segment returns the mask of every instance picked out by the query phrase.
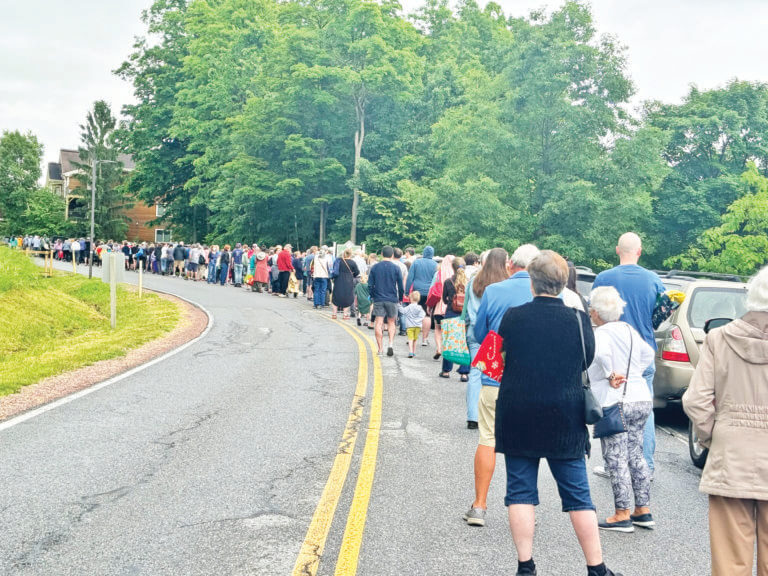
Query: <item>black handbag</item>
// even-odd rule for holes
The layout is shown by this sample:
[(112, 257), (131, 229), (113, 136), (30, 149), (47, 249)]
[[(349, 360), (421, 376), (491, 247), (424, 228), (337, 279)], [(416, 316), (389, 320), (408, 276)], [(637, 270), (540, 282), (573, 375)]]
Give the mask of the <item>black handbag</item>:
[(627, 432), (626, 422), (623, 408), (629, 376), (633, 346), (633, 340), (632, 329), (627, 325), (630, 335), (630, 345), (628, 362), (621, 401), (606, 407), (603, 410), (603, 417), (594, 425), (593, 436), (596, 438), (601, 438)]
[(588, 373), (588, 365), (586, 355), (584, 336), (581, 318), (578, 310), (575, 310), (580, 334), (580, 338), (583, 356), (582, 384), (584, 400), (584, 408), (585, 420), (587, 424), (594, 424), (599, 421), (603, 416), (603, 411), (601, 406), (595, 397), (592, 391)]

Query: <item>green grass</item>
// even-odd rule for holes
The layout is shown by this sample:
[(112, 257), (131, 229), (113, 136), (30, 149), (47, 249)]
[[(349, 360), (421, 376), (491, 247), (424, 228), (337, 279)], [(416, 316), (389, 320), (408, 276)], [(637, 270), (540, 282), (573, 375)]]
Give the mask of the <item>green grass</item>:
[(51, 278), (46, 278), (40, 268), (21, 252), (0, 246), (0, 396), (13, 393), (26, 385), (103, 360), (123, 356), (130, 350), (168, 333), (178, 324), (181, 309), (172, 302), (147, 293), (140, 300), (136, 292), (117, 286), (117, 329), (110, 329), (109, 285), (102, 283), (100, 278), (91, 280), (77, 275), (58, 272)]

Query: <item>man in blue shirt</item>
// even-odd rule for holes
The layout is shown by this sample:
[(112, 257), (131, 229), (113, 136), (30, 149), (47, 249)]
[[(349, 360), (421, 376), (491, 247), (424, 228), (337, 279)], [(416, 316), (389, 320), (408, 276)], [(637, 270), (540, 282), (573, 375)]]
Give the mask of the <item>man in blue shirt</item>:
[[(473, 327), (474, 335), (477, 342), (482, 342), (491, 330), (497, 331), (504, 315), (510, 307), (519, 306), (532, 301), (531, 281), (526, 269), (529, 263), (539, 254), (539, 250), (530, 243), (519, 247), (512, 255), (508, 264), (508, 269), (511, 276), (508, 280), (486, 286)], [(475, 483), (475, 500), (463, 517), (470, 526), (484, 526), (487, 506), (487, 497), (496, 462), (495, 445), (495, 409), (500, 383), (482, 374), (482, 386), (478, 408), (478, 421), (479, 439), (474, 461)]]
[(438, 267), (437, 262), (433, 259), (434, 255), (434, 250), (432, 246), (425, 246), (422, 257), (413, 261), (407, 275), (405, 282), (405, 293), (409, 294), (413, 291), (418, 291), (422, 296), (420, 303), (426, 314), (425, 318), (422, 322), (422, 346), (427, 346), (430, 329), (434, 327), (434, 319), (427, 309), (426, 302), (432, 282)]
[[(652, 317), (658, 295), (666, 290), (657, 274), (638, 265), (642, 250), (642, 241), (636, 233), (628, 232), (620, 237), (616, 250), (620, 262), (619, 266), (599, 273), (592, 287), (613, 286), (619, 293), (626, 306), (621, 319), (634, 327), (647, 343), (656, 351), (656, 345), (652, 322)], [(654, 467), (655, 437), (655, 422), (652, 410), (644, 430), (644, 455), (653, 475)], [(653, 380), (655, 372), (655, 364), (652, 364), (643, 374), (653, 398)], [(595, 468), (598, 474), (603, 475), (601, 470)]]
[(379, 355), (383, 354), (383, 322), (386, 317), (388, 325), (389, 346), (387, 350), (387, 356), (394, 356), (393, 346), (395, 334), (395, 322), (398, 316), (398, 304), (403, 301), (404, 289), (402, 274), (398, 266), (392, 261), (394, 257), (394, 249), (390, 246), (384, 246), (381, 253), (383, 259), (369, 270), (368, 284), (375, 317), (375, 337), (377, 342)]

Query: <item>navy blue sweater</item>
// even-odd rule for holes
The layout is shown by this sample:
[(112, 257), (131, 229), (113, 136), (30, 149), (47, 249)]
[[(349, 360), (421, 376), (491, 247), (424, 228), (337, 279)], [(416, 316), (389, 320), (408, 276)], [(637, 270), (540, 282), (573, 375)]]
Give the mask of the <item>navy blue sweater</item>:
[(369, 273), (368, 282), (371, 300), (373, 302), (390, 302), (397, 303), (402, 302), (404, 292), (403, 279), (399, 267), (390, 261), (385, 260), (375, 264), (371, 269)]
[(508, 309), (500, 324), (498, 332), (503, 339), (503, 347), (506, 354), (505, 365), (496, 406), (496, 451), (512, 456), (563, 459), (583, 458), (589, 447), (589, 440), (584, 413), (584, 400), (581, 379), (584, 363), (577, 318), (581, 321), (584, 334), (587, 362), (591, 363), (594, 354), (595, 342), (590, 322), (585, 313), (566, 307), (559, 298), (536, 297), (532, 302)]

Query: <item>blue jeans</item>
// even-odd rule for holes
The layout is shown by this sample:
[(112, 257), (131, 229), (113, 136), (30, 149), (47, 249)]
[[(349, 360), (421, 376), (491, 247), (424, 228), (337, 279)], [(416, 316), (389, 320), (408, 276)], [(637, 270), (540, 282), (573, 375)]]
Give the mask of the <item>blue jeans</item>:
[(324, 306), (325, 304), (327, 287), (328, 287), (328, 278), (315, 278), (313, 282), (313, 303), (315, 307)]
[(220, 283), (222, 286), (225, 285), (228, 276), (229, 266), (228, 264), (222, 264), (221, 266), (220, 279)]
[[(654, 456), (656, 444), (655, 433), (655, 421), (653, 409), (652, 408), (645, 425), (643, 435), (643, 453), (652, 475), (655, 469), (654, 462)], [(648, 369), (642, 374), (646, 381), (647, 385), (651, 393), (652, 401), (654, 396), (653, 387), (653, 382), (656, 369), (653, 362)]]
[[(453, 369), (454, 363), (443, 358), (442, 363), (442, 371), (446, 373), (450, 373)], [(461, 375), (466, 375), (470, 373), (470, 366), (466, 365), (459, 365), (457, 372)]]
[[(587, 510), (596, 510), (591, 498), (587, 474), (585, 458), (565, 459), (555, 459), (547, 458), (548, 465), (557, 484), (563, 512)], [(539, 502), (537, 483), (540, 458), (533, 458), (509, 456), (505, 454), (505, 462), (507, 474), (507, 490), (504, 502), (506, 506), (521, 504), (537, 506)]]
[(233, 273), (234, 284), (242, 284), (243, 264), (239, 264), (235, 263), (234, 266), (234, 275)]
[(217, 279), (216, 274), (216, 265), (215, 260), (210, 262), (209, 263), (208, 268), (207, 283), (216, 283)]
[[(469, 381), (466, 388), (467, 420), (477, 422), (478, 420), (478, 406), (480, 394), (482, 387), (482, 381), (481, 377), (482, 373), (479, 369), (472, 367), (469, 373)], [(471, 357), (473, 360), (480, 347), (480, 343), (468, 342)]]

